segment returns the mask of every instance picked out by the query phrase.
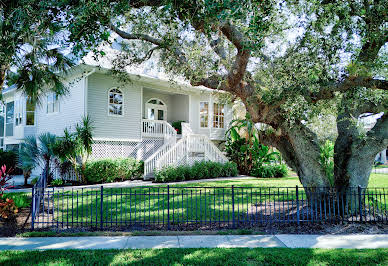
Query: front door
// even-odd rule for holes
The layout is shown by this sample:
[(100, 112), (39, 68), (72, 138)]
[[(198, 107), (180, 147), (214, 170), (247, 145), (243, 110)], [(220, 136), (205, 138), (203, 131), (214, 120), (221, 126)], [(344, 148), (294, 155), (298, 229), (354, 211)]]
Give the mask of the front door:
[(147, 119), (152, 120), (157, 120), (166, 121), (167, 119), (167, 107), (161, 100), (157, 99), (150, 99), (146, 104), (147, 115)]

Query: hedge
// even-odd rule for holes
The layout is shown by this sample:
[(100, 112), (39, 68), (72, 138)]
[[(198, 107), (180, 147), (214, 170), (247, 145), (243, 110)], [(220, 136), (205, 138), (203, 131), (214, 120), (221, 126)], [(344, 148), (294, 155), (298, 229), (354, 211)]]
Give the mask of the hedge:
[(284, 177), (288, 175), (288, 169), (286, 165), (284, 164), (275, 164), (271, 165), (264, 165), (258, 168), (251, 171), (250, 175), (261, 178), (277, 178)]
[(22, 170), (17, 167), (17, 153), (13, 151), (4, 151), (0, 149), (0, 167), (4, 165), (6, 165), (7, 169), (13, 169), (13, 170), (12, 174), (19, 175), (17, 174), (22, 174)]
[(137, 160), (133, 158), (119, 158), (115, 159), (104, 159), (87, 162), (86, 167), (84, 172), (85, 178), (88, 184), (104, 183), (108, 183), (118, 181), (131, 180), (142, 177), (144, 168), (144, 162)]
[(155, 182), (170, 182), (190, 180), (194, 180), (210, 178), (225, 177), (235, 176), (238, 175), (237, 165), (232, 162), (222, 163), (207, 161), (200, 162), (196, 162), (193, 166), (179, 166), (177, 167), (169, 166), (155, 172)]

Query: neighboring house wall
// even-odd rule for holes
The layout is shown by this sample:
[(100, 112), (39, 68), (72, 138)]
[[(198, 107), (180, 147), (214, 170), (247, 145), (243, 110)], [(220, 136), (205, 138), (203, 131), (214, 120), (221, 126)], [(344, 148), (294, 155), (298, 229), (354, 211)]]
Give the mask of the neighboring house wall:
[(67, 95), (59, 97), (59, 111), (54, 113), (47, 113), (47, 97), (44, 98), (41, 103), (37, 108), (36, 114), (37, 135), (44, 133), (49, 132), (58, 136), (62, 136), (65, 128), (71, 128), (71, 130), (74, 130), (75, 124), (79, 122), (82, 118), (84, 114), (84, 90), (85, 78), (79, 77), (74, 77), (67, 80), (65, 84), (69, 87), (69, 92)]
[[(104, 74), (95, 73), (88, 77), (87, 106), (87, 112), (93, 122), (94, 128), (94, 139), (140, 141), (141, 139), (141, 116), (142, 106), (141, 102), (142, 94), (142, 88), (137, 82), (128, 83), (124, 85), (116, 80), (112, 77)], [(112, 87), (117, 87), (122, 91), (124, 100), (123, 103), (124, 112), (122, 116), (113, 116), (108, 114), (108, 92)]]

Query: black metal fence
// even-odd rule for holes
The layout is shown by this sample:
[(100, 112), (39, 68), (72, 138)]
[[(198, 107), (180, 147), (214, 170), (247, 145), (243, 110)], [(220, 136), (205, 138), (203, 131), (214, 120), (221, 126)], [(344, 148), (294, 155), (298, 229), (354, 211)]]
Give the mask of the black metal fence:
[(156, 229), (211, 228), (240, 227), (273, 223), (328, 223), (351, 222), (371, 222), (388, 223), (388, 197), (387, 188), (352, 188), (343, 193), (331, 188), (313, 188), (305, 189), (301, 187), (202, 187), (158, 186), (115, 188), (82, 188), (78, 189), (54, 188), (41, 189), (36, 185), (33, 189), (32, 218), (32, 229), (43, 228), (57, 229), (84, 228), (103, 230), (112, 229), (136, 229), (143, 228)]

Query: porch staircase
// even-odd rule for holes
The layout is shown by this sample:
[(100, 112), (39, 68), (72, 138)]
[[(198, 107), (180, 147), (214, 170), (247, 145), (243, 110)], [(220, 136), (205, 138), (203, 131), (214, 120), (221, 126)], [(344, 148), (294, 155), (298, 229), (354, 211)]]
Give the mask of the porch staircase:
[(182, 138), (177, 141), (177, 137), (175, 129), (167, 122), (163, 121), (165, 124), (165, 144), (160, 148), (151, 156), (145, 160), (144, 167), (144, 179), (152, 179), (155, 171), (164, 167), (168, 166), (191, 165), (199, 161), (204, 161), (227, 162), (228, 160), (223, 154), (207, 136), (193, 133), (188, 123), (182, 123)]

